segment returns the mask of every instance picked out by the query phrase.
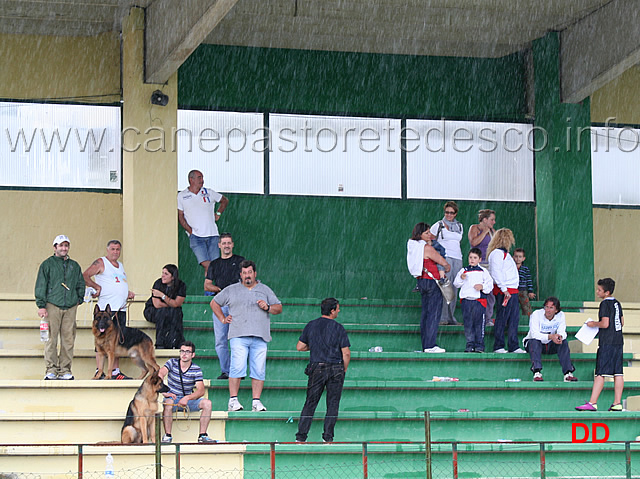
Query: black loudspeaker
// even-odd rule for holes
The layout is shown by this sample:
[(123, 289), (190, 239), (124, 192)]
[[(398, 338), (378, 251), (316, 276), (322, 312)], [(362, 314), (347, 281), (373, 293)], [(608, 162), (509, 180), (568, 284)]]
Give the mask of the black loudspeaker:
[(156, 105), (162, 106), (166, 106), (168, 104), (169, 98), (168, 96), (163, 93), (159, 90), (157, 90), (152, 93), (151, 100), (151, 104)]

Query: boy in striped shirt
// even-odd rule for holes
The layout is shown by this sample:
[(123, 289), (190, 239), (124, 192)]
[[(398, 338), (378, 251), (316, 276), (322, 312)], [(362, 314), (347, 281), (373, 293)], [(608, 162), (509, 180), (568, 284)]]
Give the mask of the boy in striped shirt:
[(518, 298), (522, 313), (529, 317), (532, 313), (532, 308), (530, 304), (530, 300), (534, 299), (536, 295), (533, 290), (533, 286), (531, 274), (529, 268), (522, 263), (526, 260), (525, 254), (525, 250), (521, 248), (515, 248), (513, 258), (517, 266), (519, 275)]
[(190, 341), (183, 341), (179, 350), (179, 358), (171, 358), (157, 371), (160, 378), (168, 377), (168, 385), (170, 392), (164, 394), (163, 421), (165, 430), (165, 434), (162, 439), (162, 443), (172, 443), (172, 412), (179, 408), (193, 412), (201, 410), (198, 443), (213, 443), (218, 442), (208, 437), (207, 430), (211, 417), (211, 401), (205, 397), (206, 392), (201, 368), (192, 362), (195, 355), (195, 344)]

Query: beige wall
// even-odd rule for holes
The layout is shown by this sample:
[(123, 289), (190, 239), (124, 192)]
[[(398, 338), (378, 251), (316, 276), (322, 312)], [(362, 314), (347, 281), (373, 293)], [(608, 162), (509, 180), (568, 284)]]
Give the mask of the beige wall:
[[(145, 296), (165, 263), (177, 263), (176, 172), (176, 152), (149, 151), (145, 147), (123, 156), (123, 194), (106, 193), (0, 190), (1, 221), (0, 238), (11, 248), (4, 257), (10, 280), (0, 285), (0, 293), (32, 294), (38, 266), (52, 251), (52, 239), (59, 234), (67, 234), (71, 240), (71, 256), (85, 268), (96, 258), (104, 254), (107, 240), (116, 238), (123, 241), (123, 261), (126, 265), (131, 289)], [(93, 37), (51, 37), (27, 35), (0, 35), (0, 99), (46, 99), (83, 103), (117, 103), (124, 99), (123, 124), (143, 132), (150, 127), (161, 127), (169, 131), (176, 126), (177, 96), (177, 73), (164, 85), (144, 84), (142, 75), (144, 54), (143, 11), (135, 8), (124, 23), (127, 27), (122, 44), (118, 33), (108, 33)], [(164, 108), (150, 105), (151, 91), (160, 89), (170, 96), (170, 105)], [(148, 134), (136, 139), (142, 143)]]
[[(122, 195), (82, 192), (0, 190), (0, 225), (0, 240), (6, 248), (3, 260), (3, 268), (6, 280), (0, 283), (0, 293), (32, 294), (39, 264), (52, 253), (52, 239), (59, 234), (69, 235), (71, 242), (70, 254), (84, 269), (97, 257), (103, 254), (108, 239), (122, 238)], [(118, 34), (109, 33), (93, 37), (80, 38), (62, 37), (43, 37), (27, 35), (0, 35), (0, 99), (26, 99), (65, 98), (71, 100), (77, 97), (100, 96), (96, 99), (76, 99), (81, 102), (116, 102), (120, 100), (120, 43)]]
[(0, 98), (11, 99), (64, 99), (70, 101), (106, 103), (116, 102), (120, 100), (120, 42), (118, 33), (106, 33), (93, 37), (52, 37), (28, 35), (0, 35)]
[[(640, 209), (616, 209), (594, 208), (594, 270), (596, 278), (611, 277), (617, 282), (615, 296), (622, 301), (640, 301), (640, 295), (636, 286), (640, 269), (640, 256), (636, 253), (640, 244), (640, 237), (638, 231), (640, 224)], [(612, 117), (611, 123), (640, 124), (640, 66), (634, 66), (593, 94), (591, 98), (591, 121), (597, 123), (604, 123)]]
[(615, 118), (610, 123), (640, 124), (640, 66), (634, 66), (593, 94), (591, 98), (591, 118), (592, 122), (603, 123), (607, 121), (607, 118)]
[(640, 250), (640, 235), (638, 235), (638, 226), (640, 222), (640, 210), (634, 209), (616, 209), (594, 208), (593, 212), (594, 234), (594, 251), (595, 265), (594, 269), (596, 278), (611, 277), (616, 281), (616, 290), (613, 295), (621, 301), (636, 302), (640, 301), (637, 284), (640, 267), (640, 258), (638, 254)]
[(40, 263), (53, 252), (52, 241), (59, 234), (66, 234), (71, 240), (70, 256), (81, 264), (83, 269), (98, 257), (104, 255), (107, 240), (122, 238), (122, 198), (120, 194), (111, 194), (80, 192), (24, 191), (0, 190), (1, 217), (0, 244), (4, 245), (3, 266), (5, 281), (0, 282), (0, 293), (33, 294), (37, 271)]

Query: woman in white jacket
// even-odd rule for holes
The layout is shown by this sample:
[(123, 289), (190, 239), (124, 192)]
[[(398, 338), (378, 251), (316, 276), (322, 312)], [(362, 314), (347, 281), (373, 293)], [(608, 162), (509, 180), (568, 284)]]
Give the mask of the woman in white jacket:
[(422, 351), (429, 353), (444, 353), (445, 349), (438, 347), (436, 341), (440, 316), (442, 308), (442, 294), (436, 282), (439, 277), (439, 273), (436, 265), (438, 264), (444, 267), (446, 272), (450, 270), (450, 266), (442, 256), (430, 244), (435, 237), (429, 230), (429, 225), (422, 222), (415, 225), (412, 235), (407, 244), (407, 264), (410, 274), (416, 278), (422, 301), (422, 308), (420, 326), (421, 333)]
[(526, 353), (518, 345), (518, 329), (520, 313), (519, 308), (518, 294), (519, 276), (517, 267), (509, 251), (516, 244), (512, 231), (506, 228), (497, 230), (488, 247), (489, 271), (495, 283), (494, 292), (496, 299), (497, 311), (494, 329), (494, 353), (506, 353), (504, 337), (505, 326), (507, 327), (508, 343), (508, 351), (514, 353)]

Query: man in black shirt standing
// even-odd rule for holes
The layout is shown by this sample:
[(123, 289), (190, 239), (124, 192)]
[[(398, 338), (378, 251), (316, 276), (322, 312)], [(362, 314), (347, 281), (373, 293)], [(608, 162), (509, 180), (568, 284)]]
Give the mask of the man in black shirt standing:
[(327, 391), (326, 396), (327, 409), (324, 424), (323, 441), (328, 443), (333, 442), (335, 424), (337, 420), (340, 400), (345, 376), (350, 360), (350, 343), (344, 327), (336, 321), (340, 309), (338, 301), (334, 298), (325, 298), (321, 304), (321, 317), (309, 322), (305, 327), (297, 344), (297, 351), (310, 351), (310, 361), (305, 372), (309, 377), (308, 381), (306, 402), (302, 410), (296, 437), (296, 442), (306, 442), (315, 410), (325, 387)]
[[(227, 233), (223, 233), (220, 237), (219, 246), (221, 256), (210, 263), (208, 267), (204, 284), (204, 289), (209, 292), (218, 293), (227, 286), (238, 282), (240, 278), (240, 264), (245, 258), (241, 256), (233, 254), (234, 243), (231, 234)], [(228, 340), (228, 334), (229, 324), (220, 322), (213, 314), (213, 320), (215, 339), (215, 348), (219, 359), (221, 370), (221, 375), (216, 379), (228, 379), (230, 363), (230, 352)], [(228, 307), (224, 306), (223, 311), (225, 317), (229, 315)]]

